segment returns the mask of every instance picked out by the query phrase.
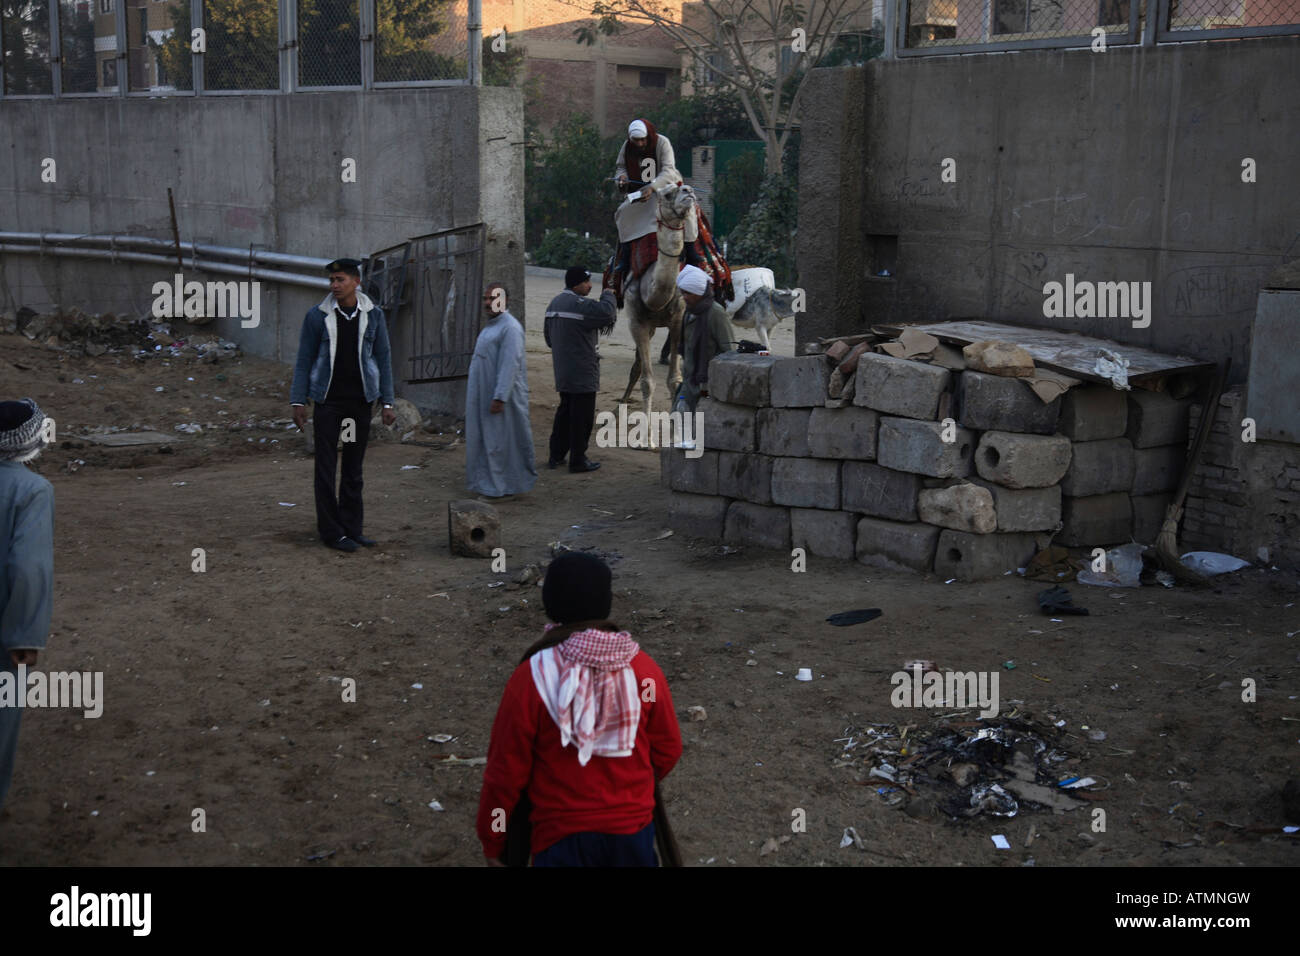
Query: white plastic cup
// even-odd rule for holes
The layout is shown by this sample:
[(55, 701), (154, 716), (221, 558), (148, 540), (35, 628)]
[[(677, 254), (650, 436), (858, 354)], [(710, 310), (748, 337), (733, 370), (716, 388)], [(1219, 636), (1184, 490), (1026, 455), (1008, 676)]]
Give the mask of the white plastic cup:
[(812, 673), (810, 668), (800, 668), (797, 673), (795, 679), (801, 681), (812, 681), (813, 679)]

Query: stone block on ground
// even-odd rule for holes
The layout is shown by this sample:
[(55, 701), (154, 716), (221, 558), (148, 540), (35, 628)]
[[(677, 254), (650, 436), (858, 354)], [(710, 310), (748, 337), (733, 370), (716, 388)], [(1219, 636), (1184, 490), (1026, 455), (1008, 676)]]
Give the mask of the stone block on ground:
[(680, 534), (716, 541), (722, 540), (725, 529), (725, 520), (730, 501), (723, 496), (690, 494), (675, 492), (670, 495), (668, 522), (668, 527)]
[(813, 407), (822, 406), (828, 396), (829, 365), (822, 356), (778, 357), (772, 367), (770, 391), (771, 405), (775, 407)]
[(718, 462), (721, 452), (705, 451), (694, 458), (688, 457), (685, 450), (665, 447), (660, 449), (661, 475), (666, 478), (667, 487), (674, 491), (705, 495), (718, 495)]
[(452, 554), (470, 557), (491, 558), (493, 549), (501, 547), (501, 535), (500, 520), (495, 508), (486, 503), (468, 499), (448, 502), (448, 515), (449, 545)]
[(935, 547), (942, 529), (917, 522), (903, 523), (868, 517), (858, 521), (856, 547), (857, 560), (864, 564), (887, 567), (901, 566), (927, 572), (932, 567)]
[(876, 456), (876, 445), (879, 414), (867, 408), (847, 407), (836, 409), (826, 407), (812, 410), (808, 426), (807, 439), (808, 455), (819, 458), (857, 460), (874, 460)]
[(1175, 399), (1164, 393), (1134, 388), (1128, 394), (1128, 417), (1126, 435), (1137, 449), (1187, 442), (1188, 437), (1188, 416), (1191, 404), (1191, 399)]
[(996, 531), (997, 525), (993, 496), (986, 488), (967, 482), (943, 488), (924, 489), (919, 492), (917, 510), (921, 521), (944, 528), (978, 534), (988, 534)]
[(387, 440), (398, 441), (414, 430), (420, 429), (422, 424), (422, 416), (418, 408), (407, 399), (395, 398), (393, 403), (395, 418), (393, 426), (384, 426), (382, 422), (382, 410), (371, 418), (369, 433), (371, 440)]
[(1173, 499), (1173, 494), (1151, 494), (1131, 497), (1133, 528), (1132, 537), (1138, 542), (1149, 545), (1154, 544), (1163, 526), (1166, 512)]
[(973, 454), (976, 443), (974, 432), (961, 428), (955, 428), (954, 442), (943, 441), (945, 429), (942, 423), (905, 418), (883, 417), (880, 421), (878, 431), (877, 462), (884, 467), (935, 477), (964, 477), (971, 472)]
[(932, 420), (936, 417), (940, 398), (950, 384), (951, 373), (946, 369), (913, 361), (875, 353), (864, 353), (859, 360), (856, 375), (854, 404), (892, 415), (915, 419)]
[(965, 427), (981, 431), (992, 430), (1051, 435), (1056, 432), (1062, 399), (1058, 398), (1049, 403), (1044, 404), (1024, 382), (1017, 379), (968, 370), (957, 377), (955, 395), (960, 411), (957, 421)]
[(721, 495), (763, 505), (772, 504), (772, 472), (774, 459), (769, 456), (745, 453), (721, 452), (718, 459), (718, 470), (717, 493)]
[(979, 476), (1013, 489), (1046, 487), (1058, 483), (1070, 466), (1071, 442), (1062, 435), (1043, 436), (991, 431), (983, 434), (974, 457)]
[(1028, 533), (972, 534), (946, 529), (939, 537), (935, 551), (934, 568), (936, 574), (945, 579), (955, 578), (962, 581), (982, 580), (1003, 576), (1008, 570), (1012, 571), (1025, 566), (1038, 549), (1038, 536)]
[(855, 556), (855, 541), (858, 516), (849, 512), (799, 508), (790, 508), (791, 530), (791, 548), (803, 547), (810, 555), (851, 561)]
[(777, 358), (770, 356), (762, 356), (750, 353), (726, 352), (717, 356), (710, 362), (708, 379), (710, 396), (720, 402), (755, 407), (770, 405), (770, 381), (771, 369)]
[(1135, 460), (1133, 447), (1127, 438), (1118, 438), (1086, 442), (1072, 443), (1070, 464), (1060, 483), (1064, 495), (1072, 497), (1087, 497), (1121, 491), (1128, 491), (1133, 487)]
[(1182, 443), (1148, 448), (1136, 449), (1134, 453), (1134, 471), (1131, 494), (1135, 496), (1151, 495), (1175, 489), (1181, 479), (1188, 451)]
[(695, 410), (702, 415), (702, 427), (704, 446), (709, 449), (740, 452), (752, 452), (756, 450), (756, 409), (750, 406), (724, 403), (711, 398), (702, 399)]
[(1059, 431), (1076, 442), (1081, 442), (1123, 437), (1127, 429), (1128, 417), (1128, 397), (1126, 393), (1109, 385), (1089, 384), (1071, 388), (1062, 398), (1061, 416), (1058, 425)]
[(1085, 497), (1074, 497), (1064, 496), (1062, 500), (1062, 518), (1063, 526), (1054, 543), (1068, 547), (1092, 547), (1128, 543), (1133, 531), (1131, 499), (1127, 493), (1116, 493)]
[(1061, 490), (1059, 484), (1042, 488), (1012, 489), (981, 479), (973, 479), (974, 483), (987, 488), (993, 497), (998, 532), (1013, 532), (1050, 531), (1055, 529), (1061, 520)]
[(844, 510), (904, 522), (917, 520), (917, 501), (922, 477), (913, 473), (898, 471), (867, 462), (845, 461), (841, 468), (841, 506)]
[(805, 508), (839, 509), (840, 505), (840, 461), (806, 458), (775, 458), (773, 462), (771, 480), (772, 501), (777, 504)]
[(789, 552), (791, 548), (791, 526), (789, 509), (735, 501), (728, 507), (723, 540), (730, 544), (760, 547)]
[(814, 410), (798, 408), (759, 408), (756, 415), (757, 441), (758, 450), (761, 454), (777, 456), (808, 457), (810, 453), (809, 438), (809, 422)]

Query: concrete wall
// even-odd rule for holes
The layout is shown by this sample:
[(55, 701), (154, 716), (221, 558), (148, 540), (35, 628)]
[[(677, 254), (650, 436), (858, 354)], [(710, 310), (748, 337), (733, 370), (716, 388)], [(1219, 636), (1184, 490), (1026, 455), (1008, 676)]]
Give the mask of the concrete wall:
[[(1300, 253), (1300, 189), (1296, 189), (1295, 145), (1299, 140), (1300, 39), (1290, 37), (1107, 50), (1041, 51), (874, 61), (862, 69), (814, 70), (804, 101), (799, 254), (801, 283), (808, 291), (808, 312), (800, 316), (798, 338), (855, 331), (872, 322), (933, 320), (975, 316), (1078, 331), (1208, 360), (1234, 359), (1233, 382), (1246, 377), (1257, 293), (1276, 266)], [(1155, 304), (1150, 328), (1136, 331), (1125, 319), (1045, 319), (1042, 286), (1067, 275), (1095, 281), (1150, 281)], [(898, 240), (892, 279), (874, 277), (893, 237)], [(956, 159), (957, 182), (941, 182), (941, 161)], [(1242, 159), (1257, 163), (1257, 183), (1242, 183)]]
[[(484, 274), (523, 291), (522, 102), (516, 90), (449, 87), (428, 89), (263, 96), (0, 100), (0, 227), (12, 231), (129, 234), (171, 238), (167, 188), (173, 188), (182, 239), (320, 257), (361, 256), (417, 235), (484, 222), (488, 236)], [(0, 258), (0, 308), (76, 306), (92, 311), (149, 312), (152, 282), (171, 277), (173, 268), (8, 254)], [(209, 328), (253, 353), (292, 362), (304, 314), (326, 291), (262, 283), (262, 323), (257, 329), (241, 329), (238, 319), (216, 320)], [(404, 389), (397, 366), (398, 394), (443, 412), (463, 408), (463, 383)], [(40, 176), (44, 157), (56, 160), (57, 182), (44, 184)], [(356, 159), (356, 183), (341, 181), (343, 158)]]

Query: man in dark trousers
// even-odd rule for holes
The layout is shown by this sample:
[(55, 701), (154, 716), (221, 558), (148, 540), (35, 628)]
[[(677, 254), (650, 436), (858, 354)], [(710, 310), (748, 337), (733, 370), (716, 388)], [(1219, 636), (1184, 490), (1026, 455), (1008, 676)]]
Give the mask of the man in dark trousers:
[[(393, 382), (388, 334), (383, 313), (360, 289), (360, 261), (340, 258), (327, 265), (331, 292), (320, 304), (309, 311), (303, 323), (291, 392), (294, 423), (304, 430), (307, 423), (306, 400), (314, 401), (315, 492), (318, 532), (326, 546), (350, 553), (377, 543), (363, 535), (362, 470), (374, 400), (382, 397), (384, 426), (395, 422)], [(337, 497), (335, 478), (340, 437), (343, 441), (342, 476)]]
[(591, 461), (586, 456), (591, 431), (594, 424), (596, 396), (599, 388), (599, 358), (597, 350), (598, 333), (612, 331), (617, 315), (614, 292), (606, 288), (598, 302), (586, 298), (592, 287), (590, 274), (583, 267), (573, 266), (565, 272), (566, 289), (552, 300), (545, 314), (544, 335), (547, 345), (552, 349), (556, 389), (561, 398), (550, 439), (549, 468), (557, 468), (568, 455), (570, 472), (589, 472), (598, 468), (600, 463)]

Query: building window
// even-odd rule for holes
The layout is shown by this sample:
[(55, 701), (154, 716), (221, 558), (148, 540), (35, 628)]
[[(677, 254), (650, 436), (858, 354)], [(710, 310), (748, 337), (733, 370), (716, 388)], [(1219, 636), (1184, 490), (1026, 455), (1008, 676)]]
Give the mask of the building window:
[(791, 45), (783, 45), (780, 51), (780, 71), (783, 76), (792, 73), (795, 60), (795, 55)]
[(114, 10), (114, 0), (100, 0), (100, 14), (111, 14)]
[(117, 74), (117, 63), (116, 59), (107, 59), (102, 62), (102, 88), (114, 88), (118, 85)]
[(656, 88), (665, 89), (667, 85), (667, 73), (663, 71), (653, 71), (641, 70), (639, 76), (639, 86), (645, 88)]
[(720, 79), (719, 73), (723, 67), (724, 63), (721, 53), (709, 53), (706, 58), (709, 67), (701, 67), (700, 76), (701, 85), (710, 86), (717, 84)]
[(1037, 33), (1062, 30), (1064, 20), (1064, 8), (1060, 0), (995, 0), (994, 24), (992, 32), (996, 35)]

